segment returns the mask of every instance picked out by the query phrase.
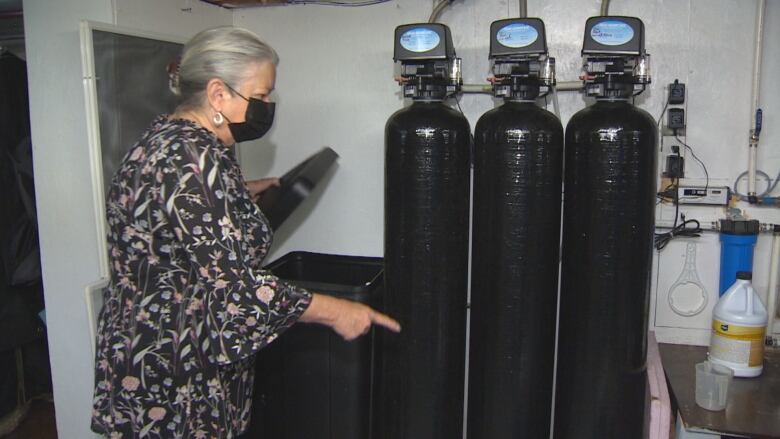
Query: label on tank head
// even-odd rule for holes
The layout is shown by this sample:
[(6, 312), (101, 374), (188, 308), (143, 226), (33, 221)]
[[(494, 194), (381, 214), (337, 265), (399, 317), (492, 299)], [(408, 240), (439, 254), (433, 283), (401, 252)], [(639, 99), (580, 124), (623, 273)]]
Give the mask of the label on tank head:
[(401, 35), (400, 39), (400, 43), (403, 48), (409, 51), (418, 53), (430, 51), (438, 46), (440, 42), (440, 38), (437, 32), (430, 29), (422, 27), (417, 27), (408, 30)]
[(745, 367), (760, 367), (763, 363), (764, 343), (765, 327), (751, 327), (734, 325), (714, 319), (712, 326), (712, 333), (709, 352), (711, 357), (733, 363), (742, 365)]
[(535, 42), (539, 36), (538, 31), (532, 26), (522, 23), (513, 23), (505, 26), (498, 30), (496, 36), (496, 40), (503, 46), (511, 48), (520, 48), (528, 46)]
[(600, 44), (610, 46), (616, 46), (625, 44), (632, 40), (634, 36), (634, 29), (628, 24), (622, 21), (612, 19), (600, 22), (592, 27), (590, 34), (591, 38)]

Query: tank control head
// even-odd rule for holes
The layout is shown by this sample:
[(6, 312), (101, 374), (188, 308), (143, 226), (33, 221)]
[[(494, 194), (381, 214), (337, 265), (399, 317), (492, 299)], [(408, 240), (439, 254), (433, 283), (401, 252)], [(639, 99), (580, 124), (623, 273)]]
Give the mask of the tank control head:
[(415, 99), (431, 99), (442, 100), (459, 91), (462, 84), (461, 67), (461, 59), (457, 57), (453, 45), (450, 31), (447, 26), (437, 23), (405, 24), (397, 27), (395, 33), (394, 61), (400, 65), (400, 72), (396, 78), (403, 87), (404, 96)]
[(636, 17), (606, 16), (590, 17), (586, 23), (582, 53), (584, 66), (583, 80), (587, 94), (602, 98), (619, 98), (624, 99), (641, 93), (651, 81), (650, 70), (650, 55), (645, 52), (644, 23)]
[(538, 97), (546, 95), (555, 84), (555, 59), (548, 56), (544, 23), (539, 18), (516, 18), (495, 21), (491, 24), (490, 57), (493, 75), (491, 79), (495, 96), (510, 99), (533, 100)]

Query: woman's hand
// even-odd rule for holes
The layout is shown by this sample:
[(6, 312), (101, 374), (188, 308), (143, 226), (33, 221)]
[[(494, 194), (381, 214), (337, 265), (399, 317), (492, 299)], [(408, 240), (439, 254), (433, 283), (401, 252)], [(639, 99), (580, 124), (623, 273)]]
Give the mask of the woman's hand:
[(279, 178), (263, 178), (255, 180), (247, 181), (246, 185), (250, 195), (253, 201), (257, 202), (264, 192), (271, 187), (276, 187), (280, 186), (280, 182)]
[(363, 304), (320, 294), (313, 294), (312, 301), (300, 320), (304, 322), (324, 324), (331, 327), (335, 332), (349, 342), (367, 333), (373, 325), (378, 325), (395, 332), (400, 332), (401, 328), (397, 321)]

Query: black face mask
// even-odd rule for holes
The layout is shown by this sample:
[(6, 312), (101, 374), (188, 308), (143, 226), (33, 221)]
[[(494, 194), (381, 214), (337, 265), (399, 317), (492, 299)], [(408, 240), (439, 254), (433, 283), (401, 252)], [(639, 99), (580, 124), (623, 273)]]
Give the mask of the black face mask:
[(234, 92), (242, 98), (248, 101), (248, 106), (245, 115), (245, 122), (235, 123), (228, 123), (228, 127), (233, 137), (236, 142), (241, 142), (259, 139), (267, 133), (271, 127), (273, 122), (275, 111), (275, 103), (268, 103), (258, 99), (252, 98), (248, 99), (230, 87), (228, 87)]

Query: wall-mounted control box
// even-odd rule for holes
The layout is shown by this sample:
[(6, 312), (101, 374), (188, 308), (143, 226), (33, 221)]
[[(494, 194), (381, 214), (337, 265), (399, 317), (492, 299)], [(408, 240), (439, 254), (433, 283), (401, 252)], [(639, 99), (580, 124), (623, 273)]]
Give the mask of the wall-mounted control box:
[(718, 205), (728, 205), (730, 196), (730, 189), (727, 187), (704, 187), (678, 186), (678, 204), (685, 204)]

